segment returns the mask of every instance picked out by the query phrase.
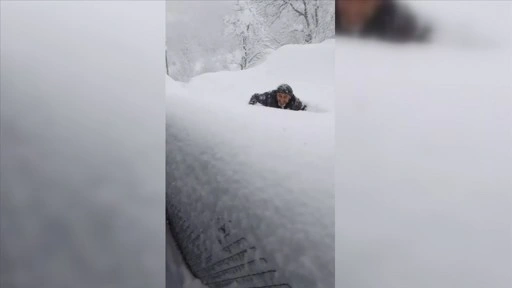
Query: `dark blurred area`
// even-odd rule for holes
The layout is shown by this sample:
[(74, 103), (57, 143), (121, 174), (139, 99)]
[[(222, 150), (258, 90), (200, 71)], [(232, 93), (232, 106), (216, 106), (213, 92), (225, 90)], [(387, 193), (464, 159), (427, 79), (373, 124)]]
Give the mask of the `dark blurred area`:
[(336, 14), (336, 34), (340, 35), (364, 38), (377, 38), (383, 40), (397, 42), (425, 42), (429, 40), (431, 35), (432, 30), (430, 26), (420, 23), (416, 14), (405, 3), (392, 0), (336, 0), (335, 4)]

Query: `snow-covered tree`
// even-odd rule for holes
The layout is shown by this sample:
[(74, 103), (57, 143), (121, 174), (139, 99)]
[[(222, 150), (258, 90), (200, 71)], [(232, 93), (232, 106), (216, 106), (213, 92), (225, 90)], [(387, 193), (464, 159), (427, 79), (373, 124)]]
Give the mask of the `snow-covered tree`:
[(258, 13), (257, 9), (254, 5), (254, 1), (237, 1), (234, 7), (234, 14), (225, 17), (224, 21), (226, 25), (226, 35), (236, 39), (237, 47), (240, 52), (240, 58), (237, 60), (241, 70), (249, 68), (263, 58), (266, 48), (269, 48), (269, 42), (267, 26), (263, 17)]
[(188, 41), (185, 41), (183, 44), (170, 55), (169, 54), (169, 59), (173, 59), (171, 72), (171, 76), (177, 80), (182, 81), (188, 81), (194, 74), (194, 66), (195, 58), (192, 50)]
[(274, 39), (281, 39), (277, 42), (286, 43), (309, 43), (320, 42), (326, 39), (334, 36), (334, 32), (335, 18), (334, 14), (335, 6), (334, 0), (275, 0), (271, 1), (265, 0), (253, 0), (254, 5), (258, 7), (258, 12), (269, 23)]
[[(241, 0), (237, 1), (226, 1), (222, 13), (213, 14), (203, 13), (199, 16), (190, 14), (182, 19), (171, 21), (172, 25), (167, 30), (167, 58), (169, 75), (174, 79), (180, 81), (188, 81), (193, 77), (203, 73), (225, 70), (231, 70), (246, 69), (255, 65), (262, 60), (269, 48), (276, 49), (287, 44), (298, 44), (317, 43), (334, 36), (334, 0)], [(202, 8), (191, 1), (189, 7)]]

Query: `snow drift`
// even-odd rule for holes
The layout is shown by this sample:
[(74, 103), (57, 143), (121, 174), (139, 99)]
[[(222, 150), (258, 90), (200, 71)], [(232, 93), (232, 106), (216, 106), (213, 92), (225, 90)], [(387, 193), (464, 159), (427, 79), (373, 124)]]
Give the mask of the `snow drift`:
[[(334, 39), (318, 44), (284, 46), (269, 56), (264, 63), (252, 69), (204, 74), (194, 78), (186, 84), (167, 79), (167, 194), (170, 204), (184, 209), (178, 215), (187, 220), (189, 225), (204, 230), (201, 234), (205, 257), (209, 253), (216, 259), (222, 258), (214, 233), (218, 221), (229, 223), (232, 233), (256, 246), (259, 255), (266, 259), (268, 269), (275, 270), (273, 284), (286, 283), (295, 288), (306, 287), (334, 287), (334, 159)], [(252, 94), (273, 89), (282, 83), (289, 83), (297, 96), (312, 108), (312, 112), (291, 111), (247, 105)]]
[(336, 287), (467, 287), (510, 287), (511, 256), (510, 175), (512, 168), (512, 134), (510, 130), (512, 101), (511, 66), (511, 3), (507, 1), (407, 1), (419, 13), (431, 21), (436, 31), (433, 43), (426, 45), (394, 45), (373, 41), (366, 41), (337, 38), (336, 64), (337, 74), (336, 136)]

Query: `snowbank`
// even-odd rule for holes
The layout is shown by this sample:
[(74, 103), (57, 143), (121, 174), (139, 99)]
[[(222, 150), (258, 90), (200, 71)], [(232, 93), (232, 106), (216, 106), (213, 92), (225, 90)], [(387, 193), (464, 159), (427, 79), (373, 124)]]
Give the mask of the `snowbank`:
[[(258, 254), (266, 259), (269, 269), (277, 269), (276, 283), (289, 283), (293, 288), (334, 287), (334, 184), (333, 179), (334, 165), (334, 39), (322, 43), (305, 46), (293, 45), (282, 47), (269, 56), (265, 62), (254, 68), (237, 72), (230, 71), (199, 75), (185, 85), (168, 79), (167, 104), (167, 193), (175, 205), (184, 208), (181, 215), (195, 226), (205, 229), (204, 236), (216, 229), (216, 216), (230, 223), (234, 234), (244, 238), (257, 248)], [(247, 105), (250, 95), (272, 89), (282, 83), (291, 84), (297, 96), (313, 108), (313, 112), (286, 111)], [(213, 251), (213, 257), (221, 258), (214, 235), (206, 240), (205, 251)]]
[(511, 110), (512, 104), (511, 63), (511, 3), (507, 1), (439, 1), (407, 1), (418, 11), (429, 18), (436, 27), (437, 33), (433, 43), (428, 45), (393, 45), (371, 41), (360, 41), (341, 38), (337, 39), (336, 64), (337, 72), (336, 145), (336, 287), (467, 287), (510, 287), (511, 256), (510, 215), (512, 156)]
[[(230, 110), (248, 110), (237, 108), (241, 106), (246, 108), (248, 100), (252, 94), (275, 89), (279, 84), (286, 83), (292, 86), (297, 97), (314, 107), (318, 107), (322, 111), (333, 111), (334, 101), (333, 93), (334, 89), (334, 40), (328, 40), (321, 44), (305, 45), (286, 45), (269, 55), (264, 63), (251, 69), (240, 71), (227, 71), (202, 74), (192, 79), (187, 85), (188, 93), (192, 93), (199, 101), (215, 105), (215, 102)], [(184, 94), (179, 91), (171, 91), (167, 93)], [(176, 83), (173, 87), (179, 84), (174, 81)]]

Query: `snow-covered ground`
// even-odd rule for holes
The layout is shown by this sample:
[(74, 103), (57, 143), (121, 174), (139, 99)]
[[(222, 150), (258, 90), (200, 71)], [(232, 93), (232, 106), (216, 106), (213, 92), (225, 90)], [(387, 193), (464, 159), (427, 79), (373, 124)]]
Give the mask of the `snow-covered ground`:
[(512, 44), (512, 2), (505, 1), (408, 1), (410, 5), (434, 24), (437, 32), (433, 43), (426, 45), (392, 45), (379, 42), (337, 38), (336, 50), (336, 287), (413, 287), (417, 288), (438, 287), (482, 287), (505, 288), (512, 286), (511, 214), (512, 168)]
[[(217, 226), (215, 220), (218, 216), (230, 223), (233, 234), (243, 237), (257, 248), (259, 255), (267, 260), (269, 269), (277, 269), (276, 279), (295, 288), (334, 287), (334, 54), (334, 39), (319, 44), (285, 46), (273, 52), (261, 65), (248, 70), (211, 73), (198, 76), (186, 84), (167, 79), (167, 169), (168, 193), (174, 205), (184, 208), (183, 217), (204, 230), (206, 235)], [(312, 108), (309, 112), (286, 111), (247, 104), (252, 94), (273, 89), (282, 83), (289, 83), (297, 96)], [(206, 249), (218, 259), (215, 236), (207, 237)]]

